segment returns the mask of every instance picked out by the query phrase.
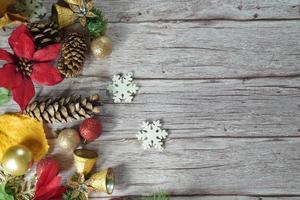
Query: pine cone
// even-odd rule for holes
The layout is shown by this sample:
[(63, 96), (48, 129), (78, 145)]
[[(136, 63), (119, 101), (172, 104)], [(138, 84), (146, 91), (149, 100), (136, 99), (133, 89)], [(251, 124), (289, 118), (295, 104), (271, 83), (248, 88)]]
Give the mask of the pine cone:
[(85, 98), (72, 96), (68, 97), (60, 97), (53, 99), (49, 98), (45, 100), (35, 101), (28, 105), (23, 113), (28, 115), (41, 121), (44, 121), (48, 123), (60, 123), (72, 121), (73, 119), (77, 120), (91, 117), (95, 114), (100, 112), (100, 105), (101, 107), (100, 98), (98, 95), (92, 95), (92, 96)]
[(29, 22), (28, 27), (30, 31), (33, 36), (34, 40), (36, 44), (39, 48), (42, 48), (51, 44), (57, 43), (59, 41), (58, 36), (58, 25), (55, 23), (51, 21), (47, 21), (43, 22), (40, 22), (30, 23)]
[(87, 45), (86, 45), (84, 36), (80, 33), (70, 33), (66, 38), (66, 39), (63, 44), (62, 51), (61, 59), (60, 60), (58, 66), (59, 71), (67, 78), (72, 77), (76, 77), (80, 75), (85, 59), (85, 53), (87, 49)]

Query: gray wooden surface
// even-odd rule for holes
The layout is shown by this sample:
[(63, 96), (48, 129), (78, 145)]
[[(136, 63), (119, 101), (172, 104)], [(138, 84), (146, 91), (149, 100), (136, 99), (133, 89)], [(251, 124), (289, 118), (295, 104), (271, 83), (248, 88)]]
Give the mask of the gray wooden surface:
[[(97, 164), (97, 169), (113, 166), (116, 170), (118, 178), (115, 196), (134, 196), (147, 195), (160, 189), (170, 192), (175, 200), (300, 200), (300, 65), (300, 0), (169, 0), (103, 0), (95, 2), (105, 13), (110, 22), (108, 34), (114, 42), (114, 51), (109, 59), (99, 61), (91, 57), (87, 60), (83, 75), (78, 78), (65, 80), (62, 84), (54, 87), (37, 87), (37, 96), (47, 96), (100, 93), (104, 103), (103, 111), (98, 117), (102, 120), (104, 127), (103, 135), (88, 147), (98, 150), (101, 156)], [(133, 71), (140, 90), (132, 104), (113, 104), (107, 95), (105, 90), (112, 74)], [(170, 134), (163, 153), (143, 150), (135, 135), (143, 120), (161, 119)], [(50, 134), (51, 153), (61, 161), (64, 178), (73, 173), (71, 155), (61, 151)], [(0, 108), (1, 113), (19, 110), (15, 104), (11, 102)], [(1, 47), (8, 48), (6, 40), (9, 33), (1, 33)], [(100, 193), (92, 193), (91, 199), (108, 199), (107, 195)], [(54, 0), (44, 1), (49, 10)], [(55, 130), (66, 126), (54, 125)], [(72, 126), (78, 123), (66, 125)]]

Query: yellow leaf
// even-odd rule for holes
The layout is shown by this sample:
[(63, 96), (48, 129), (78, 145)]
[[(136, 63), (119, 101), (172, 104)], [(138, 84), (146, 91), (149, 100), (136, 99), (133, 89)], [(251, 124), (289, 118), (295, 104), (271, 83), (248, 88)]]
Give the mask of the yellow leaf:
[(0, 18), (0, 28), (1, 28), (7, 25), (12, 24), (14, 26), (16, 26), (20, 24), (25, 21), (26, 21), (26, 17), (24, 17), (18, 14), (12, 13), (5, 13), (3, 17)]
[(38, 161), (43, 158), (48, 151), (49, 147), (46, 138), (43, 126), (43, 124), (37, 120), (22, 114), (18, 113), (8, 114), (0, 115), (0, 161), (4, 153), (8, 148), (15, 145), (20, 144), (27, 146), (31, 151), (33, 155), (35, 161)]
[(3, 17), (8, 10), (9, 6), (16, 4), (16, 0), (0, 0), (0, 17)]

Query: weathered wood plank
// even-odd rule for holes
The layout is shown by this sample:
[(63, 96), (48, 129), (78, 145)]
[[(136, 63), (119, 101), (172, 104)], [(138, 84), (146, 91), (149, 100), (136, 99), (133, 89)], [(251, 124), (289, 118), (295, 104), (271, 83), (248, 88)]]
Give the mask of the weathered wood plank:
[(138, 24), (113, 24), (107, 33), (112, 36), (115, 46), (111, 59), (107, 59), (102, 62), (90, 60), (83, 75), (111, 75), (122, 70), (135, 70), (137, 78), (175, 78), (179, 79), (208, 78), (236, 78), (270, 76), (280, 76), (299, 75), (300, 69), (298, 64), (300, 43), (298, 39), (300, 36), (300, 28), (299, 23), (295, 21), (265, 22), (220, 22), (169, 23), (152, 24), (150, 23)]
[[(299, 148), (300, 142), (299, 138), (255, 139), (222, 139), (218, 138), (192, 139), (169, 139), (165, 150), (162, 154), (155, 151), (150, 151), (142, 150), (140, 143), (136, 140), (115, 140), (94, 142), (89, 144), (89, 148), (98, 150), (101, 158), (97, 163), (97, 169), (102, 169), (110, 166), (115, 168), (117, 176), (117, 185), (114, 195), (120, 196), (135, 195), (148, 195), (152, 192), (160, 189), (165, 190), (174, 195), (207, 195), (211, 194), (228, 195), (299, 195), (300, 162), (299, 158), (300, 154)], [(72, 156), (62, 152), (58, 146), (51, 152), (64, 164), (63, 169), (68, 171), (63, 176), (71, 175)], [(106, 194), (94, 193), (91, 197), (104, 197)]]
[[(170, 196), (170, 199), (173, 200), (300, 200), (300, 197), (261, 197), (257, 197), (239, 196), (223, 196), (219, 195), (219, 196), (182, 196), (178, 197)], [(103, 200), (107, 200), (107, 198), (97, 197), (90, 197), (90, 199), (97, 200), (95, 199)], [(123, 198), (123, 200), (141, 200), (138, 198), (133, 198), (127, 197), (129, 198)]]
[(187, 200), (300, 200), (300, 197), (264, 197), (257, 197), (239, 196), (197, 196), (193, 197), (172, 197), (169, 199), (174, 200), (182, 200), (180, 199)]
[[(66, 80), (61, 84), (53, 88), (44, 87), (43, 89), (38, 89), (37, 96), (56, 96), (60, 94), (68, 95), (73, 93), (84, 95), (88, 95), (95, 92), (100, 93), (104, 101), (103, 111), (100, 118), (102, 119), (104, 126), (104, 139), (133, 138), (139, 128), (142, 121), (148, 119), (152, 120), (159, 119), (163, 120), (164, 128), (169, 129), (171, 134), (171, 138), (218, 136), (247, 137), (284, 136), (299, 136), (300, 113), (299, 106), (300, 99), (299, 86), (300, 78), (288, 79), (254, 79), (245, 81), (239, 80), (220, 80), (216, 81), (204, 80), (164, 80), (137, 80), (140, 90), (132, 104), (112, 104), (104, 90), (110, 82), (101, 78), (81, 77), (80, 79)], [(0, 108), (0, 112), (10, 112), (19, 110), (14, 103), (10, 103)], [(66, 125), (55, 126), (61, 128)]]
[(258, 197), (240, 196), (195, 196), (193, 197), (171, 197), (171, 200), (182, 200), (180, 199), (187, 200), (300, 200), (300, 197), (264, 197)]
[[(256, 197), (238, 196), (181, 196), (173, 197), (175, 196), (170, 196), (170, 200), (265, 200), (264, 198)], [(122, 200), (142, 200), (141, 198), (137, 197), (123, 197)], [(88, 199), (99, 200), (108, 200), (108, 198), (104, 197), (91, 197)], [(291, 198), (291, 200), (296, 200), (295, 198)], [(274, 200), (272, 199), (266, 199), (269, 200)]]
[[(108, 34), (112, 37), (114, 44), (114, 51), (109, 59), (99, 61), (92, 57), (87, 61), (83, 73), (86, 76), (111, 76), (115, 73), (134, 70), (137, 78), (190, 79), (242, 78), (272, 76), (300, 76), (300, 68), (298, 63), (300, 56), (300, 44), (299, 40), (300, 34), (300, 27), (297, 21), (253, 22), (234, 22), (214, 21), (212, 22), (172, 23), (158, 23), (124, 24), (120, 23), (111, 25)], [(1, 32), (0, 41), (1, 47), (9, 48), (6, 39), (9, 32), (5, 33)]]
[(193, 197), (172, 197), (169, 199), (174, 200), (210, 200), (300, 200), (300, 197), (257, 197), (239, 196), (195, 196)]
[[(300, 27), (297, 21), (247, 21), (254, 19), (299, 19), (299, 1), (293, 0), (270, 1), (262, 0), (254, 2), (249, 0), (209, 1), (168, 0), (164, 1), (154, 0), (113, 1), (105, 0), (96, 2), (104, 11), (112, 23), (108, 33), (114, 41), (114, 51), (110, 59), (98, 61), (89, 58), (83, 75), (77, 79), (66, 80), (63, 84), (52, 88), (38, 87), (37, 96), (65, 94), (74, 92), (86, 95), (93, 92), (100, 92), (104, 98), (105, 106), (101, 117), (105, 129), (102, 137), (89, 146), (98, 150), (102, 157), (97, 164), (98, 169), (110, 166), (115, 166), (118, 179), (116, 195), (147, 195), (156, 190), (164, 189), (179, 197), (173, 199), (236, 200), (271, 200), (284, 199), (295, 200), (299, 197), (271, 198), (255, 196), (278, 196), (299, 195), (299, 163), (299, 98), (299, 78), (286, 78), (300, 75), (299, 58), (299, 45)], [(111, 103), (105, 94), (105, 88), (108, 83), (108, 77), (116, 73), (134, 71), (141, 89), (133, 104), (117, 105)], [(154, 151), (144, 152), (134, 137), (143, 119), (163, 119), (165, 129), (169, 129), (170, 135), (165, 153), (160, 154)], [(72, 156), (61, 151), (52, 141), (51, 153), (61, 161), (65, 177), (72, 172)], [(17, 110), (16, 105), (11, 103), (0, 108), (0, 113)], [(0, 33), (0, 46), (8, 47), (6, 41), (8, 33)], [(92, 194), (93, 199), (106, 199), (105, 194)], [(233, 22), (222, 19), (244, 20), (246, 22)], [(246, 78), (278, 77), (250, 80)], [(221, 19), (220, 21), (201, 21), (207, 19)], [(197, 195), (192, 197), (181, 197), (177, 195)], [(163, 23), (151, 23), (160, 19)], [(215, 194), (219, 196), (196, 196)], [(183, 23), (173, 23), (179, 20)]]
[[(242, 20), (261, 19), (299, 19), (299, 0), (260, 0), (256, 1), (250, 0), (226, 0), (228, 1), (220, 0), (155, 0), (151, 1), (147, 0), (102, 0), (100, 1), (95, 1), (97, 7), (101, 8), (110, 21), (135, 22), (165, 20), (183, 20), (226, 19)], [(44, 0), (46, 6), (50, 9), (53, 2), (52, 0)]]

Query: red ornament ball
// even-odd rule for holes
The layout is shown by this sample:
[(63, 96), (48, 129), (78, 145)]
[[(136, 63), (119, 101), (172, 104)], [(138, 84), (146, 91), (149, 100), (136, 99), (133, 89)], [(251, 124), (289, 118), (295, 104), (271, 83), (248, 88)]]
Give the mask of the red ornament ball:
[(83, 138), (88, 141), (92, 141), (96, 139), (101, 136), (102, 130), (102, 124), (97, 120), (93, 118), (88, 118), (83, 121), (80, 126), (80, 133)]

